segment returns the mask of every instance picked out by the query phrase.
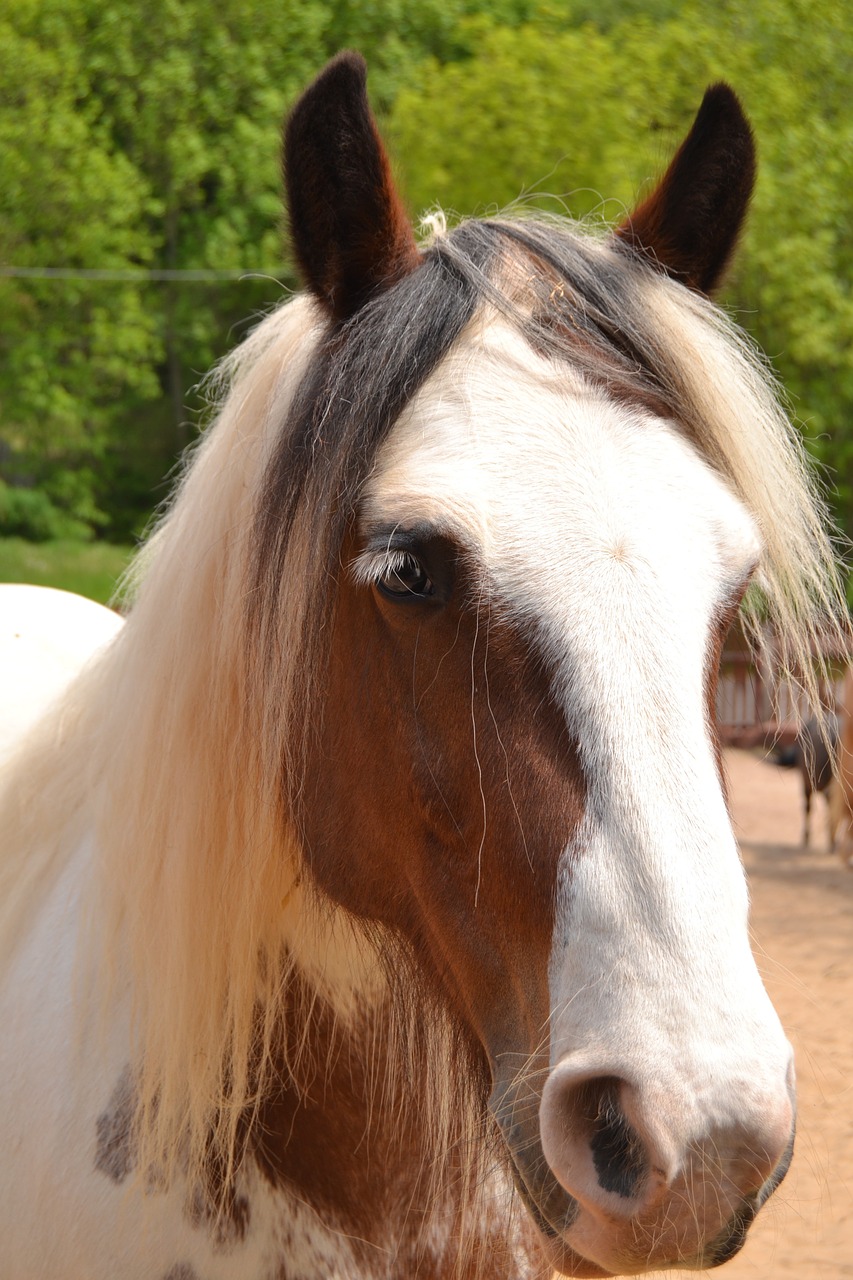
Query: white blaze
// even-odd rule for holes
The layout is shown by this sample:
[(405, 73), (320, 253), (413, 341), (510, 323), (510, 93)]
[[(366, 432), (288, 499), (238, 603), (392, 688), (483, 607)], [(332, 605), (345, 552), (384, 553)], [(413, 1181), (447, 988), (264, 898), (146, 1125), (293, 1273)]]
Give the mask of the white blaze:
[(748, 944), (746, 890), (706, 723), (705, 666), (714, 620), (744, 582), (761, 549), (755, 524), (735, 496), (672, 424), (612, 401), (539, 358), (499, 321), (477, 333), (478, 360), (466, 359), (465, 346), (425, 385), (385, 447), (367, 492), (366, 519), (403, 524), (433, 520), (459, 537), (482, 563), (498, 597), (543, 648), (589, 784), (586, 818), (566, 854), (552, 961), (552, 1063), (569, 1054), (588, 1055), (593, 1072), (628, 1079), (684, 1143), (746, 1118), (784, 1081), (791, 1053), (758, 974)]

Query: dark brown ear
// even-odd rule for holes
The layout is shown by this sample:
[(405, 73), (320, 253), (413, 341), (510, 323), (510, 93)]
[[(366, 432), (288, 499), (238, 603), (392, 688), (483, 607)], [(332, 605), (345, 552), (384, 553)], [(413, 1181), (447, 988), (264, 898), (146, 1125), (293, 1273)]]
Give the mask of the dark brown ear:
[(635, 250), (695, 290), (709, 295), (719, 285), (737, 242), (752, 193), (756, 168), (755, 148), (751, 129), (737, 97), (729, 86), (720, 82), (707, 90), (692, 127), (653, 194), (636, 209), (616, 231), (616, 235)]
[(413, 233), (392, 179), (389, 161), (371, 113), (366, 94), (366, 65), (359, 53), (343, 52), (331, 61), (298, 100), (286, 123), (283, 158), (292, 243), (303, 280), (336, 321), (346, 320), (377, 293), (413, 269), (420, 261)]

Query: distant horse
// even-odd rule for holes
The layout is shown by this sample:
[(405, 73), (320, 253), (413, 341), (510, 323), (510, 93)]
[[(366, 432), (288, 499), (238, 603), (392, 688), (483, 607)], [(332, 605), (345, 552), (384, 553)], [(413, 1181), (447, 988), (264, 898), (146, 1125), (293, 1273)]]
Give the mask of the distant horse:
[(838, 718), (833, 716), (826, 721), (825, 728), (813, 717), (805, 721), (798, 732), (792, 750), (792, 762), (801, 776), (803, 788), (804, 807), (803, 846), (808, 849), (810, 842), (810, 819), (812, 795), (823, 793), (827, 802), (828, 846), (830, 850), (834, 849), (836, 832), (833, 816), (830, 788), (833, 780), (833, 759), (838, 749)]
[(839, 588), (802, 455), (761, 361), (709, 298), (732, 252), (753, 187), (752, 135), (731, 89), (714, 86), (660, 185), (613, 234), (527, 217), (464, 222), (416, 244), (366, 101), (364, 63), (348, 53), (334, 60), (300, 99), (287, 124), (285, 159), (292, 240), (308, 291), (269, 316), (221, 370), (221, 407), (140, 564), (129, 618), (16, 749), (0, 797), (0, 1275), (18, 1280), (259, 1280), (487, 1277), (595, 1276), (725, 1262), (787, 1169), (794, 1115), (792, 1055), (748, 947), (746, 887), (724, 800), (713, 707), (720, 649), (751, 578), (789, 647), (803, 659)]
[(841, 859), (843, 865), (853, 871), (853, 671), (848, 670), (843, 687), (839, 737), (837, 777), (832, 780), (828, 792), (829, 822)]

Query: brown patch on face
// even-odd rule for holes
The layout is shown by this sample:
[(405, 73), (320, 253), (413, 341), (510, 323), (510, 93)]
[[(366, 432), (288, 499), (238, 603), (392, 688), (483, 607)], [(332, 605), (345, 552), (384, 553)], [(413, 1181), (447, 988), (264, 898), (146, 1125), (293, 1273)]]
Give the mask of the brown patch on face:
[[(489, 1100), (515, 1090), (533, 1120), (532, 1140), (538, 1143), (535, 1102), (548, 1063), (550, 1002), (548, 984), (559, 863), (583, 816), (585, 788), (576, 750), (553, 698), (547, 672), (529, 637), (491, 602), (487, 584), (453, 541), (423, 528), (406, 533), (406, 548), (422, 564), (434, 590), (427, 596), (390, 598), (342, 572), (332, 634), (324, 716), (308, 760), (300, 819), (308, 870), (321, 893), (394, 941), (385, 957), (391, 989), (388, 1006), (367, 1012), (357, 1026), (344, 1027), (313, 993), (292, 987), (293, 1011), (286, 1017), (287, 1061), (300, 1063), (300, 1043), (313, 1045), (296, 1083), (265, 1104), (255, 1130), (259, 1165), (275, 1185), (288, 1184), (366, 1244), (367, 1254), (395, 1238), (411, 1258), (400, 1274), (446, 1275), (447, 1264), (418, 1253), (429, 1203), (433, 1118), (421, 1109), (419, 1064), (430, 1060), (435, 1009), (457, 1038), (446, 1085), (461, 1115), (456, 1168), (444, 1171), (443, 1187), (458, 1195), (471, 1171), (464, 1152), (470, 1110), (501, 1164), (508, 1156), (489, 1111)], [(394, 1002), (419, 1009), (414, 1033), (424, 1040), (402, 1056), (387, 1033), (400, 1018)], [(480, 1248), (510, 1260), (504, 1225), (484, 1236)], [(502, 1113), (498, 1124), (510, 1144), (522, 1130)], [(351, 536), (340, 559), (347, 566), (361, 548)], [(486, 1274), (516, 1274), (509, 1261)]]
[[(577, 754), (533, 643), (490, 601), (490, 589), (451, 540), (417, 529), (404, 537), (435, 587), (431, 598), (386, 599), (379, 591), (342, 577), (333, 634), (325, 718), (318, 749), (309, 764), (303, 820), (309, 869), (324, 892), (360, 918), (376, 921), (403, 939), (421, 970), (492, 1059), (547, 1049), (548, 981), (558, 863), (583, 815), (585, 789)], [(342, 557), (347, 564), (357, 549), (352, 541)]]

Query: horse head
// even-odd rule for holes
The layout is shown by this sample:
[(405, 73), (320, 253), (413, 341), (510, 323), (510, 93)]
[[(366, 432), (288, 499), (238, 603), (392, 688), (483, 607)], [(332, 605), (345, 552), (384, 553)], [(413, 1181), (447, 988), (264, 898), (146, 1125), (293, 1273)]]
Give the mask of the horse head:
[(793, 1144), (793, 1056), (749, 952), (746, 887), (726, 805), (714, 716), (715, 677), (723, 639), (762, 556), (762, 533), (738, 483), (737, 466), (705, 421), (716, 412), (695, 388), (724, 345), (710, 301), (740, 232), (755, 174), (752, 135), (736, 97), (724, 84), (712, 88), (661, 184), (612, 236), (597, 239), (522, 220), (466, 224), (418, 248), (367, 103), (363, 62), (347, 53), (331, 62), (294, 108), (287, 127), (285, 162), (293, 245), (324, 334), (267, 467), (257, 526), (256, 611), (261, 619), (280, 605), (295, 533), (321, 564), (306, 605), (311, 701), (303, 701), (296, 807), (307, 875), (319, 893), (376, 936), (390, 984), (398, 974), (447, 1014), (466, 1046), (506, 1164), (556, 1267), (586, 1276), (722, 1263), (740, 1247), (749, 1221), (784, 1175)]

